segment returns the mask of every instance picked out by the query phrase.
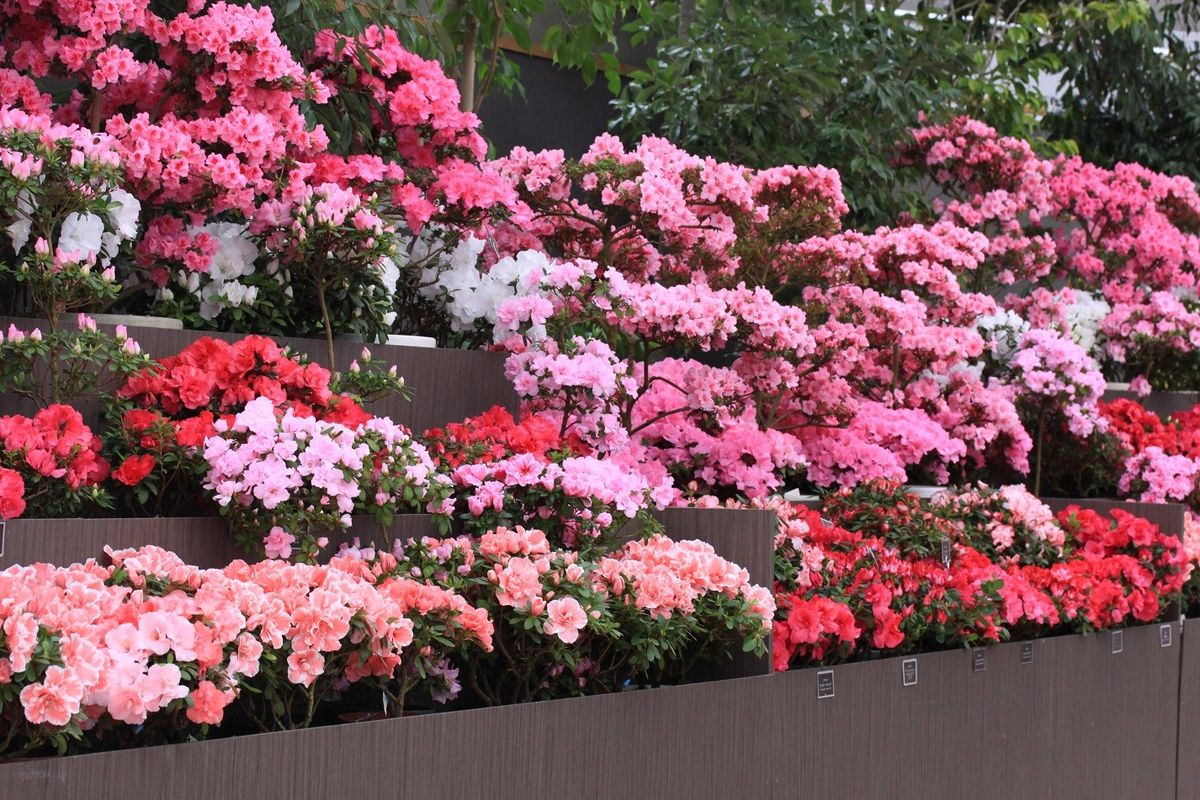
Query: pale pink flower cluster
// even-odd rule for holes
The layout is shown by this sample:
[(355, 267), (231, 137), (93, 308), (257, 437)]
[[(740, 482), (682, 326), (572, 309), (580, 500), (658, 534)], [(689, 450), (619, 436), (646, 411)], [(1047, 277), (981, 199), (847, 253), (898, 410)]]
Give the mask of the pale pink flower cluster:
[(665, 507), (671, 483), (655, 485), (640, 473), (623, 468), (617, 461), (586, 456), (568, 457), (555, 462), (549, 462), (532, 454), (524, 453), (495, 461), (455, 467), (450, 474), (454, 483), (464, 489), (469, 513), (475, 517), (504, 513), (527, 525), (555, 515), (565, 527), (564, 538), (572, 542), (582, 537), (592, 538), (613, 532), (640, 511), (650, 507)]
[(575, 551), (552, 550), (541, 532), (520, 527), (499, 528), (480, 537), (478, 550), (490, 565), (486, 573), (500, 605), (539, 618), (544, 617), (543, 632), (569, 644), (575, 642), (590, 620), (612, 615), (611, 604), (620, 602), (656, 620), (693, 614), (698, 604), (714, 594), (737, 599), (745, 604), (745, 612), (766, 628), (774, 615), (774, 601), (768, 589), (750, 583), (745, 569), (717, 555), (710, 544), (698, 541), (674, 541), (662, 535), (633, 541), (594, 564), (583, 561)]
[(442, 512), (448, 489), (446, 478), (435, 475), (434, 465), (424, 447), (411, 439), (407, 431), (384, 417), (374, 417), (354, 428), (298, 414), (291, 407), (280, 413), (269, 398), (260, 397), (250, 401), (230, 422), (223, 419), (215, 422), (216, 434), (205, 440), (203, 454), (209, 467), (204, 486), (223, 510), (267, 538), (266, 546), (273, 555), (290, 555), (295, 534), (308, 534), (318, 521), (349, 527), (353, 511), (374, 512), (403, 506), (405, 493), (410, 491), (429, 512)]
[(1149, 446), (1126, 459), (1123, 472), (1117, 484), (1120, 493), (1136, 495), (1141, 502), (1162, 503), (1194, 501), (1200, 488), (1200, 461), (1185, 455), (1172, 455), (1165, 453), (1161, 447)]
[(1166, 353), (1186, 354), (1200, 347), (1200, 314), (1188, 307), (1170, 291), (1156, 291), (1137, 298), (1131, 302), (1118, 302), (1102, 321), (1101, 328), (1105, 337), (1105, 352), (1112, 360), (1140, 365)]
[(775, 610), (774, 599), (768, 589), (750, 583), (747, 570), (719, 556), (709, 543), (696, 540), (675, 541), (662, 535), (656, 535), (647, 539), (630, 541), (614, 556), (601, 559), (592, 578), (595, 583), (618, 595), (625, 594), (627, 586), (632, 590), (626, 600), (655, 618), (670, 618), (673, 614), (691, 614), (699, 597), (712, 593), (741, 598), (749, 604), (750, 613), (761, 618), (764, 627), (770, 626)]
[[(1002, 556), (1012, 552), (1018, 536), (1023, 540), (1030, 538), (1050, 547), (1061, 556), (1065, 541), (1065, 532), (1057, 521), (1053, 511), (1021, 484), (1001, 486), (992, 496), (991, 490), (984, 494), (969, 489), (946, 495), (934, 502), (952, 503), (968, 507), (975, 505), (991, 509), (990, 518), (986, 524), (986, 532), (991, 539), (997, 553)], [(1028, 547), (1024, 540), (1021, 546)]]
[(562, 345), (549, 338), (537, 347), (514, 353), (506, 360), (505, 370), (517, 393), (531, 410), (562, 414), (564, 430), (573, 433), (597, 450), (609, 451), (618, 449), (627, 443), (628, 433), (621, 421), (619, 411), (623, 398), (636, 390), (636, 383), (630, 375), (628, 363), (619, 357), (606, 342), (574, 337)]
[(113, 566), (101, 567), (92, 562), (62, 568), (41, 564), (9, 567), (0, 576), (0, 684), (16, 684), (25, 719), (30, 725), (62, 728), (77, 720), (87, 728), (104, 716), (131, 725), (142, 724), (158, 712), (179, 708), (195, 723), (217, 724), (243, 686), (260, 687), (264, 680), (310, 686), (321, 676), (352, 682), (368, 677), (390, 678), (400, 665), (422, 615), (437, 614), (459, 620), (481, 648), (490, 649), (491, 625), (486, 615), (445, 590), (401, 580), (378, 588), (358, 573), (361, 562), (341, 560), (324, 567), (267, 562), (251, 565), (238, 561), (221, 570), (198, 570), (158, 547), (108, 552)]

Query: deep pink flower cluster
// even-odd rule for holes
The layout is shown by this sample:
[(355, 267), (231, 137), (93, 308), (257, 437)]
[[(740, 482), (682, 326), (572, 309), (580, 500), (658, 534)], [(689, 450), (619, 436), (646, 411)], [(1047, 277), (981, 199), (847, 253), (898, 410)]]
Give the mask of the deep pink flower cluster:
[(97, 491), (110, 472), (109, 462), (101, 455), (101, 441), (84, 422), (78, 411), (68, 405), (56, 404), (40, 410), (31, 417), (16, 415), (0, 417), (0, 442), (3, 446), (0, 461), (0, 516), (10, 519), (26, 513), (41, 517), (70, 515), (81, 507), (85, 494)]
[[(1159, 174), (1136, 164), (1119, 164), (1108, 170), (1075, 157), (1039, 158), (1025, 142), (1001, 136), (983, 123), (963, 117), (944, 125), (929, 125), (913, 131), (911, 140), (901, 146), (899, 161), (927, 172), (943, 194), (936, 206), (941, 220), (985, 233), (989, 241), (984, 268), (976, 271), (983, 285), (1033, 282), (1021, 297), (1011, 296), (1005, 305), (1021, 311), (1035, 327), (1057, 326), (1072, 334), (1069, 305), (1043, 303), (1062, 293), (1050, 290), (1064, 282), (1095, 291), (1112, 307), (1100, 312), (1105, 354), (1137, 374), (1165, 354), (1185, 352), (1193, 346), (1197, 324), (1196, 309), (1172, 294), (1193, 292), (1200, 267), (1200, 194), (1189, 178)], [(1096, 343), (1094, 332), (1073, 331), (1088, 350)]]
[[(521, 200), (511, 221), (566, 257), (598, 260), (632, 277), (685, 278), (700, 270), (719, 282), (737, 283), (739, 277), (755, 285), (777, 282), (787, 259), (776, 264), (773, 255), (786, 252), (785, 246), (770, 247), (770, 252), (739, 252), (738, 242), (749, 240), (787, 242), (786, 233), (826, 234), (836, 230), (846, 209), (837, 173), (820, 167), (780, 167), (758, 172), (740, 166), (691, 155), (661, 138), (647, 136), (628, 152), (617, 137), (603, 133), (580, 160), (580, 175), (568, 175), (562, 152), (533, 153), (520, 147), (494, 164), (516, 187)], [(577, 200), (572, 189), (577, 188), (585, 199)]]

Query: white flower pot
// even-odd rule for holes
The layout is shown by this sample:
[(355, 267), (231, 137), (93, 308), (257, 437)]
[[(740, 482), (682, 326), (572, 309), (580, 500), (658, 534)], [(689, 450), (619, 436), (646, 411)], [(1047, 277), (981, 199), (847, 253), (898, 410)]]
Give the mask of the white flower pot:
[(386, 344), (399, 346), (429, 348), (435, 348), (437, 344), (435, 337), (424, 336), (393, 334), (389, 334)]
[(786, 492), (782, 495), (782, 499), (788, 502), (809, 504), (812, 503), (819, 503), (821, 499), (820, 496), (813, 494), (802, 494), (797, 488)]
[(1126, 392), (1130, 391), (1130, 383), (1126, 382), (1108, 382), (1106, 385), (1106, 390), (1112, 392)]
[(99, 324), (122, 325), (129, 327), (154, 328), (176, 330), (182, 330), (184, 326), (182, 320), (167, 317), (138, 315), (112, 314), (93, 314), (89, 316)]
[(942, 493), (947, 492), (947, 487), (943, 486), (915, 485), (906, 485), (902, 488), (908, 493), (924, 499), (932, 499)]

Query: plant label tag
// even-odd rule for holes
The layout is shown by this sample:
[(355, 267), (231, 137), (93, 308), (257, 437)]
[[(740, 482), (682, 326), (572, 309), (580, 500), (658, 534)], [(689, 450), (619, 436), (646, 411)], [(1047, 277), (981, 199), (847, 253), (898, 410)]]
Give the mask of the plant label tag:
[(1020, 660), (1021, 665), (1028, 665), (1033, 663), (1033, 642), (1026, 642), (1022, 644)]
[[(1173, 636), (1173, 632), (1172, 625), (1168, 623), (1160, 625), (1159, 634), (1160, 632), (1160, 646), (1165, 648), (1172, 646)], [(0, 548), (0, 555), (2, 555), (2, 548)]]
[(818, 699), (829, 699), (835, 696), (834, 674), (832, 670), (823, 670), (817, 672), (817, 695)]
[(945, 567), (949, 568), (952, 558), (951, 543), (949, 537), (943, 536), (940, 543), (941, 553), (941, 560)]
[(6, 520), (0, 520), (0, 557), (4, 557), (5, 548)]
[(915, 686), (918, 682), (918, 663), (916, 658), (909, 658), (902, 661), (902, 683), (904, 687)]
[(1113, 630), (1111, 636), (1111, 652), (1114, 654), (1118, 654), (1123, 652), (1123, 630)]
[(975, 648), (972, 653), (972, 666), (973, 672), (981, 672), (986, 670), (986, 652), (985, 648)]

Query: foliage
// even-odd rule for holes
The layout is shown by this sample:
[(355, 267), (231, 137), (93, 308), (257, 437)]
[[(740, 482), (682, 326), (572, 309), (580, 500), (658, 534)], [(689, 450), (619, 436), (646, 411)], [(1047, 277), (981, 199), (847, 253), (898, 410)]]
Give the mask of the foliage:
[(1200, 49), (1180, 32), (1190, 27), (1198, 4), (1191, 0), (1146, 7), (1145, 2), (1097, 2), (1063, 4), (1053, 40), (1041, 46), (1043, 50), (1053, 48), (1063, 70), (1056, 106), (1042, 121), (1049, 136), (1074, 140), (1085, 159), (1107, 166), (1120, 162), (1137, 162), (1155, 170), (1200, 179)]
[[(907, 203), (895, 190), (899, 182), (887, 158), (891, 145), (923, 110), (962, 108), (968, 93), (955, 83), (958, 76), (976, 74), (977, 47), (963, 41), (960, 31), (929, 11), (897, 15), (892, 3), (876, 3), (868, 10), (863, 3), (840, 0), (831, 3), (757, 1), (731, 4), (702, 3), (696, 22), (684, 36), (665, 38), (647, 69), (635, 72), (626, 92), (616, 102), (616, 122), (625, 136), (655, 132), (696, 153), (761, 167), (785, 163), (818, 164), (838, 169), (857, 220), (879, 224), (894, 219)], [(1004, 87), (987, 87), (993, 94), (1004, 94)]]

